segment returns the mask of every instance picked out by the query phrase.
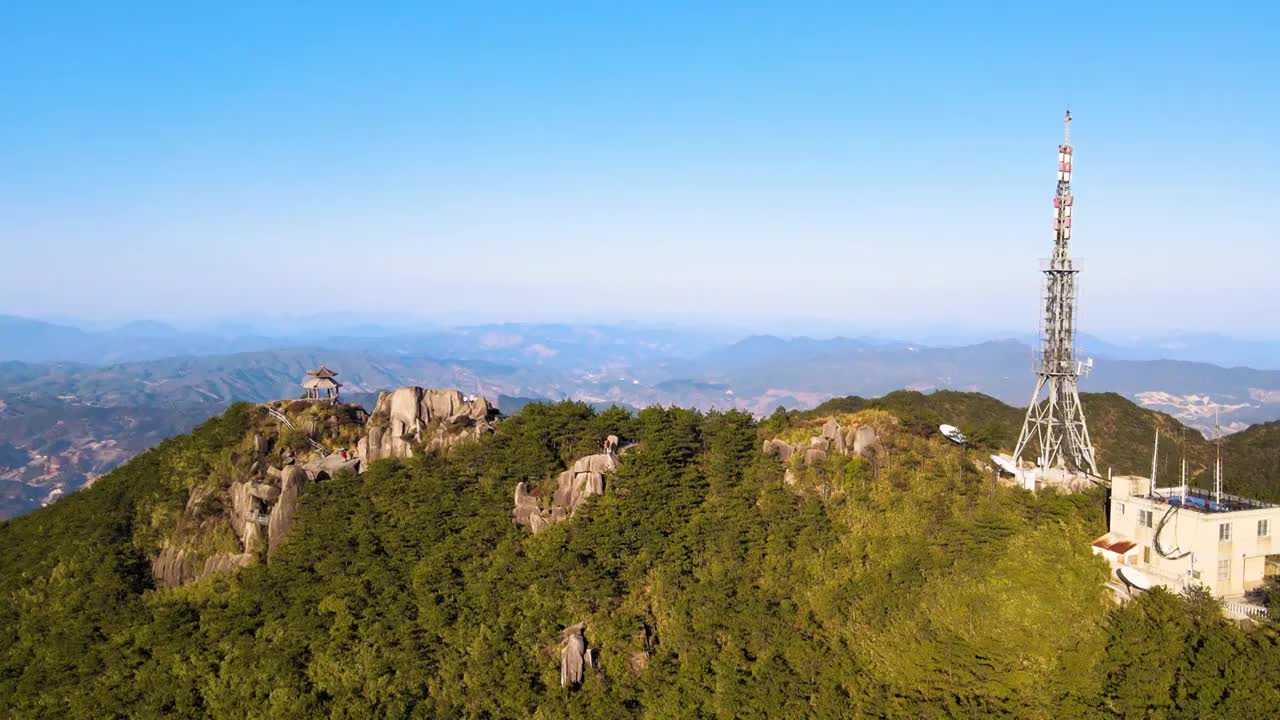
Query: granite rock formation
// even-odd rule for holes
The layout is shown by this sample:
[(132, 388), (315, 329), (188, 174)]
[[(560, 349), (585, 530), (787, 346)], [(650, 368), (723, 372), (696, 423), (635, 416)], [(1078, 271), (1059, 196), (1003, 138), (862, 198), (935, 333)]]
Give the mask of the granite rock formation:
[(609, 437), (615, 441), (610, 445), (607, 441), (605, 446), (609, 451), (580, 458), (569, 468), (559, 474), (557, 487), (551, 499), (550, 507), (545, 509), (535, 491), (531, 492), (523, 481), (517, 484), (514, 497), (513, 519), (516, 524), (527, 527), (535, 534), (546, 527), (571, 517), (588, 497), (605, 494), (605, 475), (614, 472), (618, 466), (617, 456), (611, 450), (617, 446), (615, 435)]
[[(491, 431), (498, 412), (482, 397), (466, 398), (458, 391), (407, 387), (379, 395), (375, 411), (371, 416), (355, 406), (333, 405), (317, 413), (317, 405), (302, 401), (280, 401), (262, 406), (252, 432), (226, 460), (231, 475), (190, 489), (181, 517), (152, 562), (152, 577), (157, 586), (172, 587), (255, 563), (265, 547), (269, 558), (285, 543), (304, 494), (312, 483), (324, 481), (342, 472), (359, 473), (369, 461), (387, 457), (411, 457), (415, 451), (447, 451)], [(303, 439), (285, 440), (284, 431), (302, 433)], [(355, 440), (358, 449), (349, 453), (343, 446)], [(228, 549), (210, 554), (209, 546)]]
[(777, 455), (784, 463), (789, 462), (794, 450), (792, 446), (778, 439), (764, 440), (763, 451), (765, 455)]
[(156, 558), (151, 562), (151, 572), (154, 584), (159, 587), (174, 587), (195, 578), (197, 574), (194, 561), (188, 557), (189, 553), (186, 549), (169, 544), (165, 544)]
[[(829, 454), (853, 457), (871, 458), (880, 448), (880, 442), (875, 428), (869, 425), (860, 425), (845, 430), (834, 417), (823, 424), (820, 435), (809, 438), (807, 443), (793, 445), (776, 438), (765, 440), (761, 449), (765, 455), (778, 457), (788, 467), (793, 456), (799, 455), (804, 466), (813, 466), (824, 462)], [(794, 481), (794, 474), (791, 479), (788, 484)]]
[(413, 456), (415, 446), (427, 451), (447, 452), (458, 445), (477, 440), (485, 433), (491, 431), (498, 411), (483, 396), (468, 398), (456, 390), (442, 390), (409, 386), (380, 394), (367, 423), (368, 432), (357, 444), (356, 454), (367, 463), (384, 458), (405, 458)]
[(297, 466), (290, 466), (283, 469), (280, 491), (278, 499), (271, 509), (268, 522), (268, 555), (272, 554), (286, 541), (288, 532), (299, 504), (299, 498), (304, 491), (309, 479), (305, 470)]
[(585, 621), (565, 628), (562, 632), (563, 638), (561, 643), (560, 664), (560, 683), (562, 688), (579, 685), (583, 679), (585, 669), (594, 667), (593, 651), (588, 647), (584, 634)]

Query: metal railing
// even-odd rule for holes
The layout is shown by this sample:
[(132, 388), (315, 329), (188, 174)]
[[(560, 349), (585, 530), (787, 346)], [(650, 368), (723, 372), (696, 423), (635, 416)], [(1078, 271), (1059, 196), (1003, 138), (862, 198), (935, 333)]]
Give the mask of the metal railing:
[(1222, 603), (1224, 610), (1245, 616), (1263, 619), (1270, 619), (1270, 613), (1268, 609), (1260, 606), (1232, 601), (1223, 600)]
[[(297, 430), (294, 424), (290, 421), (288, 417), (273, 408), (267, 407), (268, 413), (291, 430)], [(304, 437), (311, 447), (323, 456), (328, 456), (328, 450), (322, 445), (308, 435), (304, 434)]]

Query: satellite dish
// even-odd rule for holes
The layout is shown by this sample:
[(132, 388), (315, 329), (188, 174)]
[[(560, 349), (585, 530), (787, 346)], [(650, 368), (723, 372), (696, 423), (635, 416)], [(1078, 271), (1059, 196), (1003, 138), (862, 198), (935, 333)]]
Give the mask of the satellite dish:
[(967, 438), (957, 427), (947, 424), (941, 424), (939, 429), (943, 436), (954, 443), (962, 445), (967, 444)]
[(1010, 457), (1002, 455), (992, 454), (991, 459), (1002, 471), (1011, 475), (1018, 475), (1018, 469), (1016, 465)]
[(1143, 591), (1150, 590), (1154, 584), (1150, 577), (1135, 568), (1123, 566), (1116, 569), (1116, 572), (1119, 577), (1127, 586)]

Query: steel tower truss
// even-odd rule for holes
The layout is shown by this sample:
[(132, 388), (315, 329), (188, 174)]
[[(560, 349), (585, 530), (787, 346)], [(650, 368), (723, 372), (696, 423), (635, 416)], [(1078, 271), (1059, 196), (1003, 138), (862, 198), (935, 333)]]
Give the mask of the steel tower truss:
[(1070, 186), (1073, 152), (1069, 137), (1071, 116), (1068, 110), (1065, 119), (1064, 143), (1059, 146), (1057, 192), (1053, 202), (1055, 239), (1053, 257), (1044, 263), (1044, 307), (1040, 328), (1040, 349), (1037, 361), (1037, 383), (1014, 454), (1015, 462), (1021, 461), (1024, 453), (1036, 450), (1035, 464), (1043, 470), (1059, 467), (1098, 476), (1094, 453), (1078, 391), (1078, 379), (1088, 369), (1076, 360), (1074, 350), (1076, 326), (1078, 268), (1068, 252), (1071, 233), (1073, 199)]

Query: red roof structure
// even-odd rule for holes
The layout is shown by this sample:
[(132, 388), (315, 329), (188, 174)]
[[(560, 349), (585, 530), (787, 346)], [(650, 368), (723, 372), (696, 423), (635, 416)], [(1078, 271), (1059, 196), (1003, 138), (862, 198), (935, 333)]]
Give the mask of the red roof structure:
[(1109, 533), (1092, 541), (1091, 545), (1095, 547), (1113, 552), (1120, 555), (1124, 555), (1136, 547), (1137, 543), (1128, 539), (1118, 538)]

